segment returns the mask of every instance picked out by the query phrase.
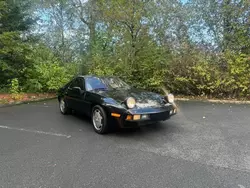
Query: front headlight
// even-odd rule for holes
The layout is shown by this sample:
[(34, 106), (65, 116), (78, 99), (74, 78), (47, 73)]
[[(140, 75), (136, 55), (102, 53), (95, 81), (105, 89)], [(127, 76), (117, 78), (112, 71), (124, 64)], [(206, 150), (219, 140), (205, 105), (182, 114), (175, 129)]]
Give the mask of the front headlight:
[(167, 97), (169, 103), (174, 103), (174, 95), (172, 94), (168, 94)]
[(133, 97), (129, 97), (128, 99), (127, 97), (126, 104), (128, 108), (134, 108), (136, 104), (136, 102), (134, 98)]

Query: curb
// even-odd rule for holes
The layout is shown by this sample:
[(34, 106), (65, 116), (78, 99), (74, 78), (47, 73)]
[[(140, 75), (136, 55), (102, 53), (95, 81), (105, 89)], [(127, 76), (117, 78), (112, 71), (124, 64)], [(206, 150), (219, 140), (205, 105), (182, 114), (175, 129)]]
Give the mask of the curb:
[(196, 99), (182, 98), (178, 98), (178, 97), (174, 99), (177, 101), (189, 101), (204, 102), (216, 103), (231, 104), (250, 104), (250, 101), (246, 101), (234, 100), (227, 100), (211, 99)]
[[(226, 100), (210, 99), (197, 99), (181, 98), (175, 98), (176, 101), (182, 101), (205, 102), (215, 103), (232, 104), (250, 104), (250, 101), (246, 101), (232, 100)], [(37, 102), (46, 101), (58, 98), (56, 97), (53, 97), (49, 98), (44, 98), (35, 100), (19, 102), (8, 104), (0, 104), (0, 108), (8, 107), (13, 106), (24, 104), (33, 103)]]
[(0, 104), (0, 108), (8, 107), (15, 106), (23, 104), (33, 103), (37, 102), (46, 101), (58, 98), (56, 97), (51, 97), (49, 98), (35, 99), (36, 100), (27, 101), (19, 102), (8, 104)]

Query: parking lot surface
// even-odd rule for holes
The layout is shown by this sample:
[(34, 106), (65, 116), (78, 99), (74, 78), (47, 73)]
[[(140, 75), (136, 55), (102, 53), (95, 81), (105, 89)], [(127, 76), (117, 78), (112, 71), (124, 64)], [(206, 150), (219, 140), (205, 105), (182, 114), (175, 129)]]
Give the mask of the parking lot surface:
[(138, 130), (132, 130), (115, 131), (105, 135), (99, 135), (94, 132), (89, 118), (79, 115), (60, 115), (57, 100), (48, 101), (0, 108), (0, 187), (7, 188), (32, 188), (70, 188), (91, 187), (110, 188), (135, 188), (139, 187), (158, 188), (176, 187), (199, 188), (213, 187), (240, 188), (250, 188), (250, 105), (220, 104), (201, 102), (178, 102), (179, 114), (166, 121), (143, 127)]

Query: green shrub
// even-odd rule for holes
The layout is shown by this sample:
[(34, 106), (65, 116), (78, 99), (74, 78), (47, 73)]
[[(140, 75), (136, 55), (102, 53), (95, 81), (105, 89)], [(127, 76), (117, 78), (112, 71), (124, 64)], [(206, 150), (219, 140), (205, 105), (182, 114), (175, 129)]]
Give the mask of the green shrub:
[(2, 85), (1, 87), (0, 85), (0, 93), (9, 93), (10, 91), (8, 86), (6, 86)]
[(250, 60), (249, 60), (247, 55), (246, 54), (236, 53), (232, 53), (231, 51), (227, 51), (224, 55), (225, 60), (226, 60), (228, 65), (227, 72), (227, 76), (228, 78), (226, 83), (225, 83), (228, 88), (230, 88), (232, 97), (244, 96), (248, 96), (249, 95), (250, 87)]
[(10, 91), (12, 99), (16, 100), (20, 100), (21, 99), (23, 95), (22, 96), (21, 90), (19, 84), (19, 80), (16, 78), (15, 78), (11, 80), (10, 89)]
[(11, 80), (10, 89), (10, 93), (13, 94), (18, 94), (20, 92), (20, 88), (18, 79), (16, 78), (15, 78)]
[(60, 61), (51, 51), (51, 50), (44, 46), (40, 44), (40, 45), (34, 47), (33, 51), (28, 58), (34, 62), (31, 70), (30, 68), (27, 72), (26, 78), (26, 82), (23, 87), (25, 91), (32, 92), (54, 92), (66, 83), (76, 74), (77, 70), (77, 66), (75, 63), (71, 63), (65, 64)]
[(166, 87), (170, 90), (175, 91), (177, 94), (188, 95), (214, 97), (245, 97), (249, 96), (250, 80), (250, 63), (248, 58), (246, 54), (234, 53), (230, 51), (214, 56), (210, 54), (206, 54), (196, 51), (190, 54), (184, 53), (185, 55), (178, 58), (174, 58), (172, 62), (169, 70), (166, 75)]
[(28, 79), (24, 87), (26, 92), (38, 92), (43, 91), (43, 85), (41, 84), (39, 79), (40, 79), (39, 77), (37, 78)]
[(38, 74), (37, 80), (36, 80), (38, 88), (36, 88), (45, 91), (55, 91), (57, 90), (71, 79), (74, 75), (74, 73), (69, 71), (68, 67), (71, 68), (68, 66), (62, 66), (57, 62), (53, 63), (40, 63), (35, 66), (35, 68)]

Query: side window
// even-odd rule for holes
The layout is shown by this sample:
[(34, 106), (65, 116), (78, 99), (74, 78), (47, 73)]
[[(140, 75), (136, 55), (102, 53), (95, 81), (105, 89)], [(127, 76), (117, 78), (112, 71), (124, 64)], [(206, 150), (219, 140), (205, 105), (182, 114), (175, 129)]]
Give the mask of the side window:
[(84, 86), (84, 82), (83, 78), (75, 78), (77, 79), (73, 80), (70, 86), (70, 88), (77, 87), (79, 87), (83, 90), (85, 90)]
[(77, 78), (77, 82), (78, 86), (79, 87), (83, 90), (85, 90), (85, 88), (84, 79), (82, 78)]
[(69, 88), (78, 87), (77, 84), (76, 79), (75, 79), (70, 83)]

